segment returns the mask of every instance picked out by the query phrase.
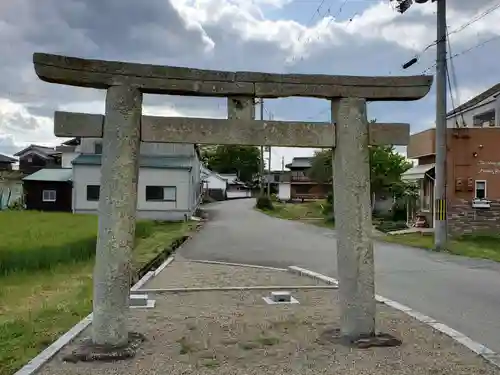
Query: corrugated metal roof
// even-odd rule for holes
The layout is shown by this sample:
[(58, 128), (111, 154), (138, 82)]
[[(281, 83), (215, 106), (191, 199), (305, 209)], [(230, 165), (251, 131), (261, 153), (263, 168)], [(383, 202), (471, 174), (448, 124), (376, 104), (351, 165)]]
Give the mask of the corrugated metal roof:
[(424, 178), (427, 173), (436, 166), (433, 162), (432, 164), (419, 165), (409, 169), (406, 171), (401, 175), (401, 179), (404, 181), (416, 181)]
[[(175, 169), (185, 169), (190, 170), (192, 167), (192, 158), (188, 157), (177, 157), (155, 156), (140, 156), (139, 163), (140, 167), (152, 168)], [(101, 155), (95, 154), (82, 154), (75, 158), (72, 162), (72, 164), (81, 165), (101, 165)]]
[(223, 179), (228, 181), (227, 182), (230, 184), (234, 184), (239, 182), (237, 182), (238, 177), (237, 174), (224, 174), (222, 173), (218, 175)]
[(72, 169), (68, 168), (54, 169), (46, 168), (38, 171), (23, 178), (23, 180), (28, 181), (40, 181), (61, 182), (66, 182), (72, 180)]
[(292, 161), (292, 163), (286, 165), (287, 168), (307, 168), (311, 167), (313, 158), (311, 157), (294, 157)]
[(200, 171), (202, 178), (206, 179), (209, 176), (213, 176), (221, 180), (223, 180), (225, 181), (226, 179), (222, 177), (222, 176), (215, 172), (210, 170), (204, 166), (202, 164)]

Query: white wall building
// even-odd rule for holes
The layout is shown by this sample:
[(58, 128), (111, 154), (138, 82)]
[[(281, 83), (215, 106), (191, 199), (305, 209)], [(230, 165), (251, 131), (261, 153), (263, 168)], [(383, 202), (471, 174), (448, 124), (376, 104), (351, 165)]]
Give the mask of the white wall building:
[(447, 127), (450, 128), (462, 127), (479, 128), (489, 128), (500, 127), (500, 116), (496, 115), (500, 112), (500, 84), (497, 84), (474, 98), (459, 106), (455, 109), (447, 113)]
[(228, 199), (246, 198), (250, 198), (252, 195), (251, 191), (243, 182), (239, 181), (237, 174), (218, 174), (223, 178), (227, 180), (227, 190), (226, 194)]
[(224, 178), (219, 174), (210, 170), (202, 165), (201, 170), (201, 177), (207, 189), (222, 190), (225, 194), (227, 187), (227, 179)]
[[(141, 143), (140, 150), (137, 212), (138, 218), (172, 221), (183, 220), (192, 216), (200, 203), (202, 189), (199, 152), (196, 146), (191, 144)], [(65, 146), (63, 151), (62, 164), (71, 163), (73, 170), (73, 213), (97, 213), (100, 191), (102, 140), (97, 138), (83, 138), (78, 146), (73, 148)]]
[(284, 181), (283, 181), (279, 183), (278, 188), (278, 199), (285, 202), (290, 200), (291, 198), (291, 186), (290, 182)]

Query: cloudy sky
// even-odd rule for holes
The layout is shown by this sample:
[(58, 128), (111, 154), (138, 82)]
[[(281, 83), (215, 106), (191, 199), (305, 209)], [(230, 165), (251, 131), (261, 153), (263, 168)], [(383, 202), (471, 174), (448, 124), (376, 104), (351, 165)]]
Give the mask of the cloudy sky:
[[(414, 6), (402, 15), (395, 11), (389, 0), (24, 0), (2, 0), (0, 4), (0, 44), (2, 48), (0, 63), (0, 153), (12, 154), (29, 143), (55, 145), (63, 140), (53, 137), (52, 115), (55, 110), (65, 110), (104, 113), (104, 91), (62, 86), (41, 82), (35, 75), (32, 64), (32, 53), (36, 51), (92, 58), (229, 70), (360, 75), (400, 75), (434, 73), (433, 62), (435, 51), (433, 47), (421, 52), (435, 40), (435, 3)], [(486, 11), (499, 4), (498, 0), (448, 0), (448, 25), (451, 36), (451, 54), (456, 77), (455, 106), (499, 82), (500, 34), (500, 8), (483, 15)], [(435, 97), (433, 89), (425, 99), (414, 102), (369, 104), (369, 117), (386, 122), (410, 122), (412, 133), (433, 126)], [(225, 117), (227, 104), (221, 99), (191, 98), (145, 95), (144, 113), (208, 117)], [(329, 104), (326, 100), (290, 98), (266, 101), (266, 117), (271, 113), (275, 119), (330, 121)], [(282, 155), (288, 163), (293, 156), (311, 155), (313, 151), (308, 149), (276, 149), (272, 150), (273, 168), (280, 168)], [(402, 70), (401, 65), (417, 55), (420, 62), (407, 70)]]

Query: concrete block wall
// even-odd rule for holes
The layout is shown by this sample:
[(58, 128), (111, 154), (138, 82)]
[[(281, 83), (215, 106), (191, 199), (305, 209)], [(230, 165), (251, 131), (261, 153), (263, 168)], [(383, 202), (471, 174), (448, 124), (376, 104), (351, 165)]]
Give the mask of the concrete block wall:
[(473, 208), (470, 201), (462, 200), (458, 200), (450, 204), (448, 217), (450, 234), (454, 235), (467, 234), (482, 232), (493, 232), (500, 233), (500, 200), (492, 200), (489, 208)]

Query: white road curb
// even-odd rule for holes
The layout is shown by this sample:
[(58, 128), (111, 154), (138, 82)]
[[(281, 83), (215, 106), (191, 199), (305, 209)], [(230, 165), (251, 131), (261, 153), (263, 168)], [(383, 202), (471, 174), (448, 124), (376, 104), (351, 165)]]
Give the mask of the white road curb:
[[(444, 334), (466, 347), (470, 350), (482, 357), (487, 361), (498, 368), (500, 368), (500, 355), (483, 345), (473, 340), (461, 333), (442, 323), (438, 322), (434, 319), (419, 312), (414, 310), (409, 307), (379, 295), (376, 295), (376, 300), (381, 303), (403, 312), (408, 315)], [(335, 283), (338, 287), (338, 280), (297, 266), (290, 266), (289, 268), (290, 272), (298, 273), (304, 275), (329, 283)]]
[[(28, 363), (15, 373), (13, 375), (32, 375), (38, 370), (72, 340), (91, 324), (93, 314), (91, 313), (74, 326), (68, 331), (60, 337), (48, 347), (35, 357), (31, 359)], [(167, 260), (160, 265), (157, 270), (148, 272), (131, 288), (132, 292), (137, 291), (148, 281), (154, 276), (156, 271), (162, 270), (175, 259), (171, 255)], [(131, 306), (132, 309), (139, 308), (153, 308), (156, 302), (152, 300), (148, 300), (148, 306)]]
[(296, 266), (289, 266), (288, 269), (290, 272), (295, 273), (300, 275), (304, 275), (312, 278), (317, 279), (331, 285), (334, 285), (338, 287), (338, 281), (335, 279), (318, 273), (307, 269)]
[(279, 268), (275, 267), (263, 266), (249, 264), (239, 263), (235, 263), (218, 261), (200, 260), (186, 259), (187, 262), (202, 263), (207, 264), (222, 265), (231, 266), (244, 267), (260, 269), (264, 269), (278, 271), (287, 271), (287, 269), (285, 268)]
[(154, 271), (153, 272), (153, 276), (156, 276), (165, 268), (174, 260), (174, 256), (170, 256)]
[(132, 285), (131, 291), (133, 292), (138, 290), (154, 276), (154, 271), (148, 271), (133, 287)]
[(144, 285), (153, 277), (157, 276), (160, 272), (174, 260), (174, 256), (169, 256), (156, 270), (147, 272), (131, 289), (131, 291), (137, 291)]

